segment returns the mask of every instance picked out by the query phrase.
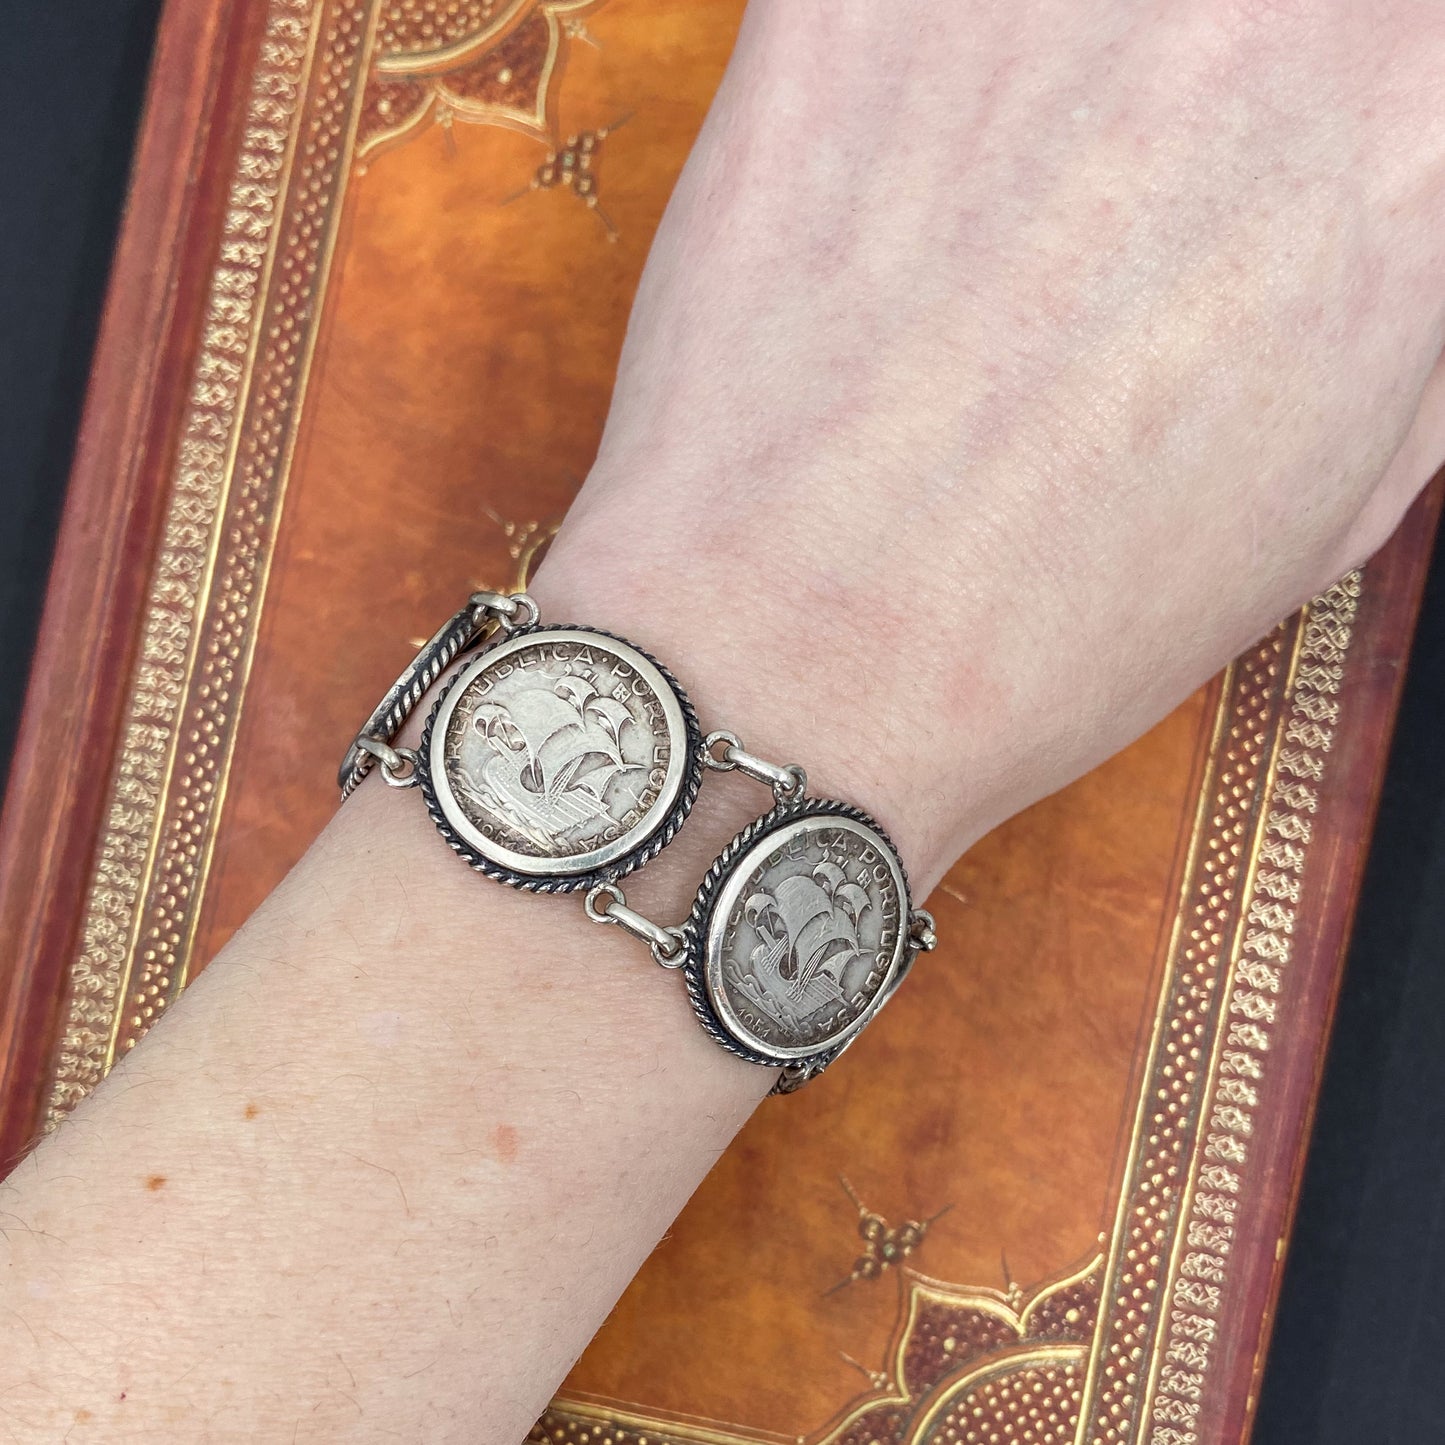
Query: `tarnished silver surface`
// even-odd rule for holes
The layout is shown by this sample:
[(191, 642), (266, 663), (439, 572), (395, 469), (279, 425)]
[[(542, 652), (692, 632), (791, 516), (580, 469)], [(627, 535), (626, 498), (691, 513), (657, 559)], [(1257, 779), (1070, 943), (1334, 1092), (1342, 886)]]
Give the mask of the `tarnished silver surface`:
[(890, 995), (918, 950), (910, 934), (910, 904), (904, 871), (887, 836), (860, 811), (837, 803), (813, 802), (779, 809), (739, 836), (713, 867), (692, 912), (694, 961), (689, 970), (690, 992), (704, 1022), (756, 1061), (793, 1064), (806, 1059), (824, 1065), (868, 1022)]
[(412, 748), (394, 748), (389, 744), (364, 733), (356, 738), (354, 746), (377, 760), (380, 764), (383, 778), (388, 786), (404, 789), (415, 787), (420, 784), (419, 754)]
[(390, 744), (424, 694), (457, 656), (475, 647), (496, 626), (509, 633), (515, 626), (535, 624), (540, 616), (536, 602), (526, 593), (508, 594), (480, 591), (471, 593), (466, 604), (426, 642), (376, 706), (344, 756), (337, 779), (343, 800), (351, 795), (377, 761), (385, 757), (366, 742)]
[(741, 771), (747, 776), (770, 787), (777, 803), (799, 802), (807, 793), (807, 773), (800, 764), (775, 764), (746, 750), (735, 733), (723, 729), (708, 734), (703, 743), (703, 760), (706, 767), (717, 772)]
[(627, 933), (648, 945), (655, 962), (669, 970), (682, 967), (686, 961), (687, 934), (682, 927), (661, 925), (628, 906), (625, 894), (616, 882), (598, 883), (588, 891), (584, 901), (586, 916), (595, 923), (621, 926)]
[(586, 628), (522, 629), (466, 666), (452, 682), (428, 724), (423, 786), (460, 850), (509, 881), (589, 877), (636, 865), (657, 850), (647, 844), (665, 832), (657, 848), (674, 832), (696, 792), (700, 752), (695, 722), (671, 679), (646, 655), (623, 641)]

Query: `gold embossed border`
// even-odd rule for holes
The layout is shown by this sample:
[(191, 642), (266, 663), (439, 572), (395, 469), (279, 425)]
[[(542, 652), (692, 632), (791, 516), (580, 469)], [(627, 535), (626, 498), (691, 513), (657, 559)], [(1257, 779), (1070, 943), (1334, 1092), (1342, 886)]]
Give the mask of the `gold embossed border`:
[(82, 913), (78, 950), (70, 968), (60, 1039), (50, 1081), (46, 1125), (68, 1112), (180, 991), (257, 631), (257, 623), (354, 140), (374, 18), (368, 0), (267, 0), (260, 46), (245, 103), (244, 126), (230, 181), (167, 499), (103, 822)]
[[(1029, 1294), (953, 1286), (906, 1269), (899, 1272), (899, 1318), (886, 1353), (885, 1368), (873, 1374), (873, 1389), (851, 1403), (813, 1439), (825, 1445), (895, 1445), (940, 1437), (946, 1440), (1014, 1440), (1020, 1421), (1026, 1422), (1030, 1440), (1044, 1442), (1075, 1421), (1089, 1342), (1095, 1326), (1102, 1256), (1097, 1256)], [(774, 1445), (780, 1437), (701, 1420), (635, 1413), (604, 1401), (570, 1399), (554, 1403), (528, 1436), (532, 1445)]]
[(1095, 1339), (1076, 1438), (1080, 1445), (1203, 1445), (1197, 1425), (1213, 1403), (1211, 1362), (1219, 1347), (1219, 1322), (1231, 1285), (1231, 1250), (1240, 1220), (1264, 1181), (1250, 1178), (1250, 1145), (1274, 1031), (1291, 1006), (1288, 963), (1322, 780), (1339, 718), (1347, 655), (1360, 602), (1362, 575), (1352, 572), (1233, 665), (1228, 671), (1154, 1025), (1110, 1248), (1099, 1328)]
[(1264, 806), (1241, 889), (1243, 909), (1233, 935), (1223, 1021), (1214, 1030), (1213, 1052), (1203, 1091), (1202, 1126), (1196, 1129), (1188, 1177), (1187, 1203), (1162, 1284), (1169, 1314), (1159, 1313), (1150, 1354), (1152, 1369), (1141, 1411), (1149, 1445), (1197, 1445), (1218, 1315), (1226, 1303), (1236, 1220), (1251, 1188), (1251, 1147), (1277, 1026), (1289, 1024), (1289, 970), (1305, 872), (1323, 778), (1339, 721), (1345, 664), (1361, 602), (1361, 575), (1354, 572), (1313, 602), (1296, 622), (1286, 705), (1267, 768)]
[[(168, 480), (161, 538), (150, 570), (137, 656), (126, 686), (120, 737), (66, 981), (58, 1042), (47, 1080), (45, 1127), (53, 1127), (143, 1034), (183, 987), (254, 647), (338, 226), (378, 83), (415, 40), (416, 17), (380, 0), (263, 0), (263, 27), (209, 276), (202, 328)], [(515, 85), (526, 89), (535, 129), (544, 125), (564, 38), (588, 38), (579, 16), (602, 0), (510, 0), (504, 24), (492, 25), (492, 6), (472, 0), (449, 23), (469, 32), (485, 60), (487, 39), (521, 44)], [(511, 124), (517, 118), (483, 106), (462, 116), (480, 123)]]
[(363, 165), (381, 151), (408, 140), (431, 122), (449, 128), (455, 121), (504, 126), (545, 142), (555, 143), (554, 84), (569, 40), (593, 44), (583, 17), (604, 0), (508, 0), (498, 8), (472, 3), (444, 16), (432, 12), (387, 6), (380, 21), (374, 68), (367, 87), (355, 158)]

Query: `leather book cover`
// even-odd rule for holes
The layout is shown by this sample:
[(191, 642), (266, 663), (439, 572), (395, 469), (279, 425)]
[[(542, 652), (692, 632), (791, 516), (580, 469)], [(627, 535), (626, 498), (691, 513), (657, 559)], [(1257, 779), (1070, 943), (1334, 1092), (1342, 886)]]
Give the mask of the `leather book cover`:
[[(595, 454), (631, 296), (662, 209), (726, 61), (743, 0), (171, 0), (158, 43), (152, 87), (0, 838), (0, 1150), (7, 1159), (93, 1087), (273, 885), (335, 808), (334, 769), (355, 728), (419, 643), (471, 588), (522, 584)], [(990, 835), (954, 868), (931, 900), (944, 942), (842, 1063), (795, 1098), (767, 1101), (660, 1245), (535, 1430), (553, 1445), (955, 1442), (1204, 1445), (1246, 1438), (1352, 908), (1439, 495), (1422, 500), (1390, 548), (1282, 624), (1120, 757)]]

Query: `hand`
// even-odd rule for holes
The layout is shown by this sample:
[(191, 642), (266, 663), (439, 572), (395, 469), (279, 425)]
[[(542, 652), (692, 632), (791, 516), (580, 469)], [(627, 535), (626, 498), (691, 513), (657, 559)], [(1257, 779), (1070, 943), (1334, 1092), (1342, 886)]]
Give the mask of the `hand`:
[(808, 762), (815, 783), (870, 805), (929, 883), (975, 836), (1129, 741), (1277, 620), (1375, 550), (1445, 453), (1445, 381), (1438, 367), (1445, 299), (1445, 111), (1438, 105), (1445, 13), (1437, 4), (1301, 5), (1219, 0), (1143, 8), (1129, 0), (1053, 0), (1025, 5), (753, 6), (724, 86), (668, 211), (638, 297), (602, 452), (538, 586), (574, 596), (676, 659), (707, 717), (728, 718), (754, 747)]

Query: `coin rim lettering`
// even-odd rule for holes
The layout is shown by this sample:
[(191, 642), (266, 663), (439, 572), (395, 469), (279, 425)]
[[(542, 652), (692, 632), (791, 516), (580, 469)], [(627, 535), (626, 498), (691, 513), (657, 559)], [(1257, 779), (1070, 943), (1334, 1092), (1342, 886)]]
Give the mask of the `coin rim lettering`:
[[(701, 736), (694, 711), (680, 687), (663, 666), (633, 644), (605, 631), (575, 625), (523, 627), (473, 659), (452, 678), (429, 716), (422, 740), (422, 788), (431, 817), (450, 845), (476, 869), (513, 886), (538, 891), (571, 891), (626, 874), (650, 859), (669, 841), (690, 810), (701, 782)], [(459, 804), (446, 773), (444, 752), (449, 725), (467, 685), (489, 668), (530, 646), (568, 642), (609, 653), (634, 671), (650, 686), (662, 709), (669, 745), (668, 767), (657, 799), (632, 828), (612, 841), (573, 856), (549, 857), (518, 853), (486, 835), (474, 825)]]

